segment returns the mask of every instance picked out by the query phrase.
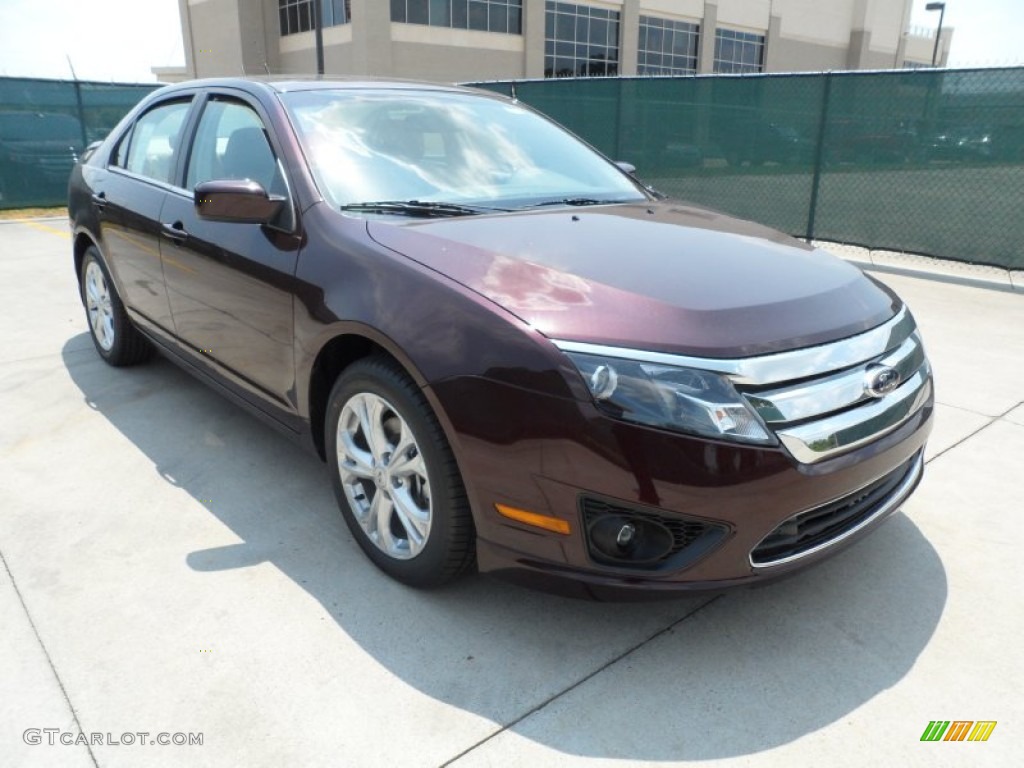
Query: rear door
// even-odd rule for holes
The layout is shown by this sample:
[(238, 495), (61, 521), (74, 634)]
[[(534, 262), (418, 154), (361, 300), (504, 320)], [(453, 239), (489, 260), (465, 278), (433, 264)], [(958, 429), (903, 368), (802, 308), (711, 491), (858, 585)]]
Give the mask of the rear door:
[(192, 103), (192, 96), (156, 103), (141, 115), (120, 139), (111, 155), (107, 168), (90, 179), (94, 206), (98, 211), (102, 240), (109, 267), (114, 273), (122, 298), (129, 308), (151, 322), (170, 331), (173, 327), (160, 253), (160, 213), (172, 185), (178, 162), (179, 143)]
[(163, 239), (160, 245), (165, 264), (169, 299), (178, 337), (254, 395), (277, 406), (284, 414), (293, 415), (296, 411), (293, 348), (293, 287), (300, 240), (294, 233), (296, 217), (291, 199), (275, 225), (207, 221), (197, 215), (192, 191), (199, 182), (221, 179), (250, 179), (261, 183), (268, 192), (289, 197), (289, 187), (267, 128), (268, 122), (257, 105), (240, 94), (210, 94), (203, 105), (186, 162), (184, 187), (169, 195), (161, 213)]

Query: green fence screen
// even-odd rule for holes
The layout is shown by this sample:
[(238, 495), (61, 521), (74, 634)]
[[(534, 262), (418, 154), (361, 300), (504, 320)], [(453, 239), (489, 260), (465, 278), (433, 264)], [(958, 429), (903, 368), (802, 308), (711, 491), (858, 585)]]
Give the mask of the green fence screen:
[(780, 75), (562, 79), (475, 84), (515, 97), (552, 117), (614, 159), (632, 162), (643, 180), (666, 194), (776, 227), (793, 235), (1024, 270), (1024, 68), (964, 70), (920, 70)]
[[(519, 98), (570, 128), (610, 157), (635, 163), (641, 178), (666, 194), (774, 226), (795, 235), (1024, 270), (1024, 68), (779, 75), (564, 79), (478, 84)], [(0, 77), (0, 209), (64, 204), (67, 178), (75, 155), (91, 142), (103, 137), (130, 108), (157, 86)]]
[(66, 205), (68, 176), (76, 158), (88, 144), (103, 138), (136, 103), (158, 86), (0, 77), (0, 209)]

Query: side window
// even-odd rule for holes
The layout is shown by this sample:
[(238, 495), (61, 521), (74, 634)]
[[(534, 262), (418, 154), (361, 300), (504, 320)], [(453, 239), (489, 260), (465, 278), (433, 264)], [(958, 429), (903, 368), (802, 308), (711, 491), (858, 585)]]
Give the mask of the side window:
[(158, 106), (148, 111), (137, 120), (132, 130), (125, 165), (127, 170), (155, 180), (171, 183), (174, 170), (174, 159), (183, 124), (190, 106), (190, 101), (181, 101)]
[(258, 181), (268, 193), (284, 195), (287, 191), (284, 178), (267, 137), (263, 124), (257, 113), (245, 104), (229, 100), (211, 100), (205, 106), (191, 151), (186, 178), (187, 189), (193, 189), (197, 183), (218, 179), (246, 179)]

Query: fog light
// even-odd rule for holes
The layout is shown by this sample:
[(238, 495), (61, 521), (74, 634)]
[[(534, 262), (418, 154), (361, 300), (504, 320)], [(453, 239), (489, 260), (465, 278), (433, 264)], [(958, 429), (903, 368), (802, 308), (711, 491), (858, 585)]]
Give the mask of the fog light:
[(641, 564), (657, 562), (671, 553), (674, 541), (672, 534), (666, 527), (657, 521), (638, 516), (631, 516), (608, 514), (599, 517), (591, 522), (587, 531), (591, 546), (591, 554), (597, 560), (613, 564)]

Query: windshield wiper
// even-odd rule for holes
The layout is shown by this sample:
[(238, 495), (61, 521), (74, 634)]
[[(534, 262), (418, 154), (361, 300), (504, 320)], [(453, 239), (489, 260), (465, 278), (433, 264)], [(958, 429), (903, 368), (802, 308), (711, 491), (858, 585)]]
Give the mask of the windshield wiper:
[(405, 201), (376, 201), (352, 203), (340, 206), (341, 211), (345, 211), (430, 217), (440, 217), (470, 215), (498, 211), (506, 212), (510, 209), (443, 202), (411, 200)]
[(626, 201), (614, 200), (599, 200), (594, 198), (580, 197), (570, 197), (543, 201), (524, 207), (529, 208), (560, 205), (578, 207), (605, 204), (614, 204)]

